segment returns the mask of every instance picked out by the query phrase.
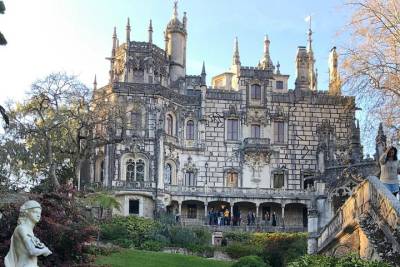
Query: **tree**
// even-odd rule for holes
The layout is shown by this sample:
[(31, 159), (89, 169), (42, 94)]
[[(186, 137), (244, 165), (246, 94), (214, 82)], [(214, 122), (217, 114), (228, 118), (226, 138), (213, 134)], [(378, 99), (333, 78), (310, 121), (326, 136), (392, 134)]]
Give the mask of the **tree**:
[[(397, 0), (349, 0), (347, 5), (351, 7), (353, 12), (349, 22), (346, 26), (345, 30), (350, 39), (346, 41), (343, 52), (344, 53), (343, 70), (344, 84), (349, 92), (357, 96), (358, 99), (367, 115), (367, 119), (383, 121), (386, 126), (392, 133), (392, 139), (396, 140), (400, 140), (400, 2)], [(367, 123), (367, 125), (376, 125), (378, 124)]]
[[(36, 81), (27, 95), (27, 99), (21, 103), (16, 103), (9, 111), (11, 121), (9, 132), (12, 137), (10, 141), (16, 141), (23, 143), (25, 151), (21, 154), (22, 158), (16, 158), (22, 163), (18, 166), (23, 173), (32, 178), (41, 177), (48, 178), (50, 189), (58, 189), (60, 185), (60, 177), (65, 177), (61, 183), (66, 183), (74, 178), (79, 187), (80, 172), (83, 162), (90, 158), (96, 148), (104, 145), (121, 141), (124, 134), (125, 117), (126, 107), (122, 104), (111, 100), (110, 93), (106, 90), (101, 90), (95, 94), (73, 76), (62, 73), (53, 73), (43, 79)], [(120, 129), (118, 137), (116, 129)]]

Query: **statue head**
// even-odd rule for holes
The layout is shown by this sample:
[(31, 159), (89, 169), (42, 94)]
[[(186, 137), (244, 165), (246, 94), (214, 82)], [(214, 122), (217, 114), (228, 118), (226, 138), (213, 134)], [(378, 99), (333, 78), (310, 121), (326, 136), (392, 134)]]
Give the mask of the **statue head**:
[(41, 206), (38, 202), (33, 200), (30, 200), (26, 202), (20, 207), (20, 213), (18, 221), (18, 224), (21, 224), (30, 221), (34, 224), (35, 224), (40, 221), (41, 215)]

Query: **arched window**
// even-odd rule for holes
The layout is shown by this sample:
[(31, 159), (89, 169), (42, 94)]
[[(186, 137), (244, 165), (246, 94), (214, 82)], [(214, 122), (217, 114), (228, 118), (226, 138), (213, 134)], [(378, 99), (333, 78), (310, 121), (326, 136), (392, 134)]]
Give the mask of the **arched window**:
[(135, 165), (136, 165), (134, 161), (131, 159), (129, 159), (126, 164), (126, 180), (129, 181), (134, 181), (135, 179)]
[(277, 172), (273, 174), (273, 188), (284, 188), (285, 184), (284, 180), (285, 176), (284, 177), (284, 172)]
[(126, 161), (126, 180), (129, 181), (139, 181), (141, 182), (145, 180), (145, 164), (144, 160), (140, 159), (134, 160), (135, 159), (130, 159)]
[(165, 167), (164, 174), (164, 180), (165, 184), (171, 184), (172, 178), (172, 168), (171, 164), (167, 163)]
[(228, 173), (227, 171), (226, 186), (229, 187), (238, 187), (238, 173), (234, 171), (229, 171)]
[(252, 86), (251, 84), (251, 99), (254, 100), (261, 100), (261, 86), (257, 84), (253, 84)]
[(143, 160), (139, 159), (136, 164), (136, 181), (144, 181), (145, 169), (145, 165)]
[(189, 140), (194, 140), (194, 122), (191, 120), (189, 120), (186, 125), (186, 139)]
[(168, 114), (166, 117), (166, 133), (169, 135), (173, 135), (173, 119), (172, 115)]

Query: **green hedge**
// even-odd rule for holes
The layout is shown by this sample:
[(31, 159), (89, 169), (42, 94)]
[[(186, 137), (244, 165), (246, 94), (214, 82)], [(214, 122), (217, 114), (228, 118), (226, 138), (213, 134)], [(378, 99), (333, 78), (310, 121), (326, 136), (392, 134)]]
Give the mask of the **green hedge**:
[(373, 261), (369, 261), (361, 259), (356, 255), (350, 254), (339, 258), (320, 255), (305, 255), (298, 259), (288, 264), (288, 267), (317, 267), (321, 266), (328, 267), (355, 267), (353, 266), (362, 267), (390, 267), (390, 265), (384, 262)]
[(232, 265), (232, 267), (270, 267), (270, 265), (264, 262), (260, 257), (256, 256), (247, 256), (240, 258), (237, 262)]

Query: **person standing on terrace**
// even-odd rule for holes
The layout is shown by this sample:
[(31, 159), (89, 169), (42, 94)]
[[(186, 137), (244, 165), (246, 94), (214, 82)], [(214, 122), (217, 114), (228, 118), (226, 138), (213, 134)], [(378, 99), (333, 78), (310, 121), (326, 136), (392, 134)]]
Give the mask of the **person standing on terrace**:
[(397, 149), (393, 146), (389, 146), (385, 151), (380, 158), (380, 162), (381, 170), (380, 179), (385, 186), (396, 196), (398, 194), (399, 190), (399, 183), (398, 174), (400, 174), (400, 169), (399, 162), (397, 156)]

